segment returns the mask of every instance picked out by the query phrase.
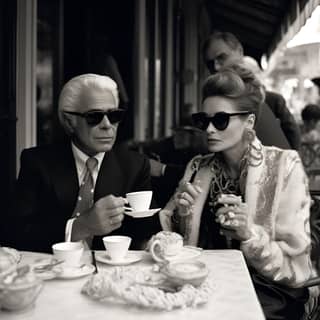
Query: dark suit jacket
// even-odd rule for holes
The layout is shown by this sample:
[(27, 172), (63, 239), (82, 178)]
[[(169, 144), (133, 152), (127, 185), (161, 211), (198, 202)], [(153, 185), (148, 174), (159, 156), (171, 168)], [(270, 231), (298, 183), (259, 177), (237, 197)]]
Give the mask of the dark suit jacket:
[(301, 136), (299, 127), (293, 116), (287, 107), (285, 99), (279, 94), (275, 92), (270, 91), (266, 91), (266, 96), (265, 101), (272, 111), (277, 119), (279, 119), (281, 127), (291, 147), (296, 150), (300, 150), (301, 140)]
[[(10, 219), (12, 225), (7, 228), (11, 232), (8, 236), (12, 245), (21, 250), (29, 250), (47, 252), (51, 252), (51, 245), (57, 242), (64, 241), (65, 224), (71, 216), (76, 203), (79, 187), (75, 163), (70, 142), (53, 145), (33, 148), (24, 150), (21, 155), (21, 167), (17, 183), (16, 193)], [(95, 201), (107, 195), (124, 196), (128, 191), (151, 190), (149, 161), (144, 157), (123, 147), (115, 147), (112, 151), (106, 153), (100, 169), (96, 183), (94, 197)], [(111, 233), (115, 234), (128, 235), (133, 237), (131, 248), (137, 248), (156, 231), (161, 230), (156, 214), (153, 218), (137, 219), (125, 216), (121, 227)], [(104, 248), (101, 239), (94, 239), (93, 248)]]
[(261, 140), (262, 144), (266, 146), (275, 146), (284, 149), (291, 149), (290, 145), (280, 126), (280, 121), (276, 118), (274, 114), (270, 108), (266, 103), (262, 103), (261, 109), (259, 117), (255, 128), (257, 137)]

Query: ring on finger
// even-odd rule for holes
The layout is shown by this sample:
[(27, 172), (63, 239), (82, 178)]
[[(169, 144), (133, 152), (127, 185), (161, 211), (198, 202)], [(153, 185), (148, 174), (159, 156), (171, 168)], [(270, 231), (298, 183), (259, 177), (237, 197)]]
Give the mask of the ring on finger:
[(235, 227), (238, 227), (239, 225), (239, 224), (238, 220), (233, 220), (232, 222), (231, 220), (231, 225)]
[(229, 211), (228, 213), (228, 217), (231, 219), (233, 219), (235, 217), (235, 213), (233, 211)]
[(188, 181), (183, 181), (181, 185), (184, 186), (186, 186), (190, 184)]

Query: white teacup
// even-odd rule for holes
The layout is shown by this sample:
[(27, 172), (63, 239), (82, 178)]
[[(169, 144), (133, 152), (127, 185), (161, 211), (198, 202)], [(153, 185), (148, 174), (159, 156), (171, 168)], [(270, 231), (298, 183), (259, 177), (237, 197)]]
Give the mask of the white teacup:
[(62, 243), (57, 243), (52, 246), (54, 257), (58, 260), (62, 260), (65, 262), (61, 265), (63, 266), (68, 267), (79, 267), (81, 263), (81, 259), (83, 254), (84, 248), (82, 242), (60, 242)]
[(103, 237), (103, 242), (106, 249), (107, 253), (112, 261), (116, 262), (118, 261), (122, 261), (125, 257), (128, 251), (131, 242), (131, 238), (126, 236), (107, 236)]
[(174, 232), (166, 231), (160, 231), (150, 239), (150, 252), (154, 260), (158, 262), (163, 262), (167, 259), (175, 256), (179, 254), (183, 248), (183, 237), (179, 234)]
[(140, 191), (136, 192), (127, 193), (126, 196), (130, 206), (132, 207), (133, 211), (142, 212), (140, 211), (145, 211), (149, 210), (152, 198), (152, 191)]

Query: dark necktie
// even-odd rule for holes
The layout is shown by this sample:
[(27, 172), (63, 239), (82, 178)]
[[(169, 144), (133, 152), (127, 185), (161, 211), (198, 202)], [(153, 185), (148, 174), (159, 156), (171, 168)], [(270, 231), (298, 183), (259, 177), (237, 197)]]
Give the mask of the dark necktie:
[(94, 187), (93, 172), (96, 167), (98, 163), (98, 160), (94, 157), (90, 157), (92, 158), (88, 158), (86, 162), (86, 166), (85, 170), (86, 170), (84, 177), (79, 189), (78, 197), (76, 206), (72, 215), (72, 217), (77, 217), (84, 213), (87, 210), (92, 207), (92, 206), (94, 202)]

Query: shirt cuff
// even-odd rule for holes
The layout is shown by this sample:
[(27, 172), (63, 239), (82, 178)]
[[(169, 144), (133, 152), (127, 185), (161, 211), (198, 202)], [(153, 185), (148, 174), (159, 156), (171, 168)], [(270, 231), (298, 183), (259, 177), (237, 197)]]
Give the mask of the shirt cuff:
[(161, 169), (161, 175), (164, 176), (165, 174), (166, 164), (163, 164), (163, 165)]
[(65, 231), (65, 241), (67, 242), (71, 242), (72, 236), (72, 230), (73, 224), (76, 219), (77, 218), (72, 218), (68, 220), (66, 224)]

